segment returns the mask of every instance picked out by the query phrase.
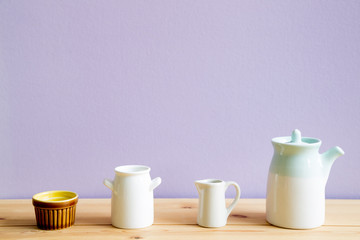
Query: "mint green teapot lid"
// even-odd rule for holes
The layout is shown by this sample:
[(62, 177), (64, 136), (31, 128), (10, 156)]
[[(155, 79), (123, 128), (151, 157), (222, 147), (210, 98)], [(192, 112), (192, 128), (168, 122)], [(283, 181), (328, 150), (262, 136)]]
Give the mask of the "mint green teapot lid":
[(273, 144), (280, 144), (289, 146), (293, 146), (312, 147), (320, 147), (321, 143), (321, 140), (316, 138), (304, 137), (301, 136), (301, 134), (300, 130), (296, 129), (294, 131), (293, 129), (291, 136), (281, 137), (277, 137), (272, 139)]

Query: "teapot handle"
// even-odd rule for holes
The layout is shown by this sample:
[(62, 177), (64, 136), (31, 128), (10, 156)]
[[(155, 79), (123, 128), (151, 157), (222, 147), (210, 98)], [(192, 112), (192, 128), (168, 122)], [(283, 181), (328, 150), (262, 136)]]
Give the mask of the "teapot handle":
[(227, 209), (226, 208), (227, 212), (227, 217), (228, 217), (235, 206), (239, 200), (240, 199), (241, 191), (239, 185), (235, 182), (231, 181), (227, 181), (226, 183), (225, 192), (229, 186), (232, 185), (235, 187), (236, 191), (236, 195), (234, 199)]

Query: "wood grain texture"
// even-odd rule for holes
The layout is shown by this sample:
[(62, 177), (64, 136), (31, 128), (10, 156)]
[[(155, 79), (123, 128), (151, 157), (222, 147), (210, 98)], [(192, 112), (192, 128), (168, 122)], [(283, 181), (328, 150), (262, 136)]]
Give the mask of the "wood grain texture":
[(247, 239), (300, 239), (307, 238), (340, 239), (360, 239), (360, 200), (326, 200), (326, 221), (324, 226), (311, 230), (294, 230), (278, 228), (270, 225), (265, 221), (265, 199), (242, 199), (230, 215), (227, 226), (220, 228), (203, 228), (196, 225), (197, 205), (197, 199), (155, 199), (155, 221), (153, 226), (144, 229), (132, 230), (117, 229), (111, 226), (110, 211), (110, 199), (79, 199), (76, 211), (75, 225), (66, 229), (49, 231), (41, 230), (36, 227), (35, 212), (30, 200), (0, 200), (0, 239), (36, 239), (40, 238), (47, 239), (127, 239), (232, 239), (236, 238)]

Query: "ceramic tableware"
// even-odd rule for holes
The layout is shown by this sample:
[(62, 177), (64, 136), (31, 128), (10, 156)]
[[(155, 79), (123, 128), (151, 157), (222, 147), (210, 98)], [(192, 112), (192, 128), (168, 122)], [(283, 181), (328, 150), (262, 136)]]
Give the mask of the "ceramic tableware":
[(143, 228), (153, 224), (154, 216), (154, 212), (153, 191), (161, 182), (161, 178), (158, 177), (152, 180), (151, 180), (149, 172), (150, 172), (150, 167), (139, 165), (127, 165), (123, 166), (115, 167), (115, 177), (113, 181), (104, 178), (104, 185), (108, 187), (112, 191), (111, 208), (111, 215), (112, 225), (118, 228), (132, 229), (139, 228)]
[[(241, 191), (239, 185), (232, 181), (225, 181), (214, 179), (206, 179), (202, 180), (195, 181), (195, 185), (198, 191), (199, 195), (199, 206), (198, 210), (197, 221), (198, 225), (205, 227), (221, 227), (226, 225), (228, 216), (235, 206), (239, 200)], [(234, 186), (236, 190), (236, 196), (232, 203), (227, 208), (225, 201), (225, 193), (230, 185)]]
[(266, 212), (266, 218), (269, 223), (280, 227), (296, 229), (308, 229), (318, 227), (324, 223), (325, 213), (325, 188), (331, 167), (336, 158), (344, 154), (344, 151), (339, 147), (335, 147), (320, 155), (318, 151), (321, 144), (321, 140), (315, 138), (301, 137), (300, 131), (296, 129), (292, 132), (292, 136), (272, 138), (272, 142), (274, 149), (274, 153), (269, 171), (267, 187)]
[(52, 230), (61, 229), (69, 227), (73, 225), (75, 220), (76, 205), (78, 201), (78, 196), (76, 193), (68, 191), (46, 191), (34, 195), (32, 200), (35, 210), (36, 219), (37, 225), (40, 229), (48, 230)]

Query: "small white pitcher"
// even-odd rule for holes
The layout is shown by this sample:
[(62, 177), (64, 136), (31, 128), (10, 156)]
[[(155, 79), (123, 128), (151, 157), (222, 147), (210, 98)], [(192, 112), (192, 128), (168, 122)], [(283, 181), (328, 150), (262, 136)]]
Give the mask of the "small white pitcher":
[(161, 182), (161, 178), (156, 178), (151, 180), (149, 172), (150, 172), (150, 167), (139, 165), (127, 165), (123, 166), (115, 167), (115, 178), (113, 182), (105, 178), (103, 184), (112, 190), (111, 209), (111, 216), (113, 227), (130, 229), (139, 228), (143, 228), (152, 225), (154, 220), (154, 214), (153, 191)]
[[(198, 225), (205, 227), (221, 227), (226, 225), (228, 216), (235, 206), (239, 200), (241, 192), (240, 188), (238, 184), (232, 181), (225, 181), (214, 179), (207, 179), (195, 181), (195, 185), (198, 191), (199, 195), (199, 204), (197, 220)], [(230, 185), (234, 186), (236, 190), (236, 194), (235, 198), (231, 204), (226, 209), (225, 197), (225, 193), (227, 189)]]

